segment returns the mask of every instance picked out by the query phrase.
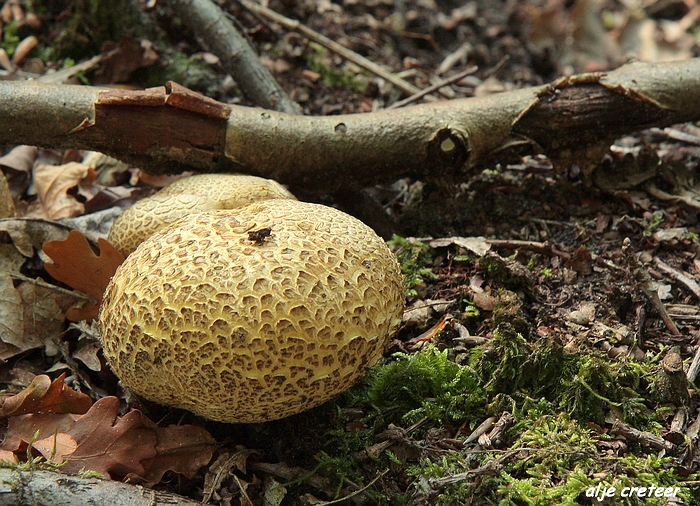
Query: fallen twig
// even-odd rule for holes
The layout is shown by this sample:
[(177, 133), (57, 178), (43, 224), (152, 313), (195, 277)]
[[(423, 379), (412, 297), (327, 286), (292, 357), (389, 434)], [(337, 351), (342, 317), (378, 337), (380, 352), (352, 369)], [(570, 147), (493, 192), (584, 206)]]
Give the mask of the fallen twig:
[(222, 66), (233, 78), (240, 87), (244, 95), (258, 106), (291, 114), (301, 114), (301, 109), (280, 86), (267, 68), (263, 66), (254, 50), (226, 17), (221, 9), (210, 0), (167, 0), (166, 5), (170, 6), (186, 25), (188, 25), (203, 42), (207, 49), (219, 57)]
[(696, 297), (700, 299), (700, 285), (692, 279), (687, 276), (681, 272), (673, 268), (665, 263), (657, 257), (655, 257), (654, 260), (659, 269), (669, 275), (674, 279), (680, 282), (685, 285), (688, 289), (694, 293)]
[(479, 68), (476, 66), (472, 66), (457, 74), (432, 85), (400, 101), (395, 102), (386, 109), (393, 109), (405, 106), (418, 100), (428, 94), (438, 90), (443, 87), (454, 83), (475, 72)]
[(680, 332), (676, 326), (652, 285), (652, 280), (650, 275), (643, 267), (630, 251), (631, 243), (627, 237), (623, 242), (622, 251), (626, 255), (628, 264), (632, 269), (636, 279), (640, 284), (640, 288), (654, 307), (664, 322), (668, 330), (674, 335), (680, 335)]
[(616, 419), (609, 433), (614, 436), (620, 436), (626, 439), (627, 441), (637, 443), (645, 447), (649, 447), (658, 450), (672, 451), (676, 445), (652, 433), (638, 430)]
[(694, 383), (695, 379), (700, 371), (700, 345), (696, 346), (694, 357), (686, 373), (686, 376), (689, 381)]
[(181, 496), (161, 491), (152, 490), (139, 486), (122, 483), (117, 481), (95, 478), (87, 478), (60, 472), (36, 469), (27, 472), (16, 469), (0, 469), (0, 505), (37, 504), (117, 504), (139, 506), (169, 505), (174, 506), (199, 506), (200, 502)]
[(489, 460), (487, 463), (480, 467), (466, 472), (440, 478), (428, 480), (433, 489), (440, 489), (448, 485), (454, 484), (468, 479), (472, 479), (479, 476), (488, 475), (498, 475), (506, 462), (519, 453), (520, 450), (511, 450), (496, 459)]
[(298, 21), (286, 17), (268, 8), (258, 4), (250, 0), (238, 0), (240, 4), (249, 10), (265, 17), (276, 23), (277, 23), (288, 29), (299, 33), (310, 40), (315, 42), (338, 54), (344, 58), (388, 81), (403, 91), (409, 94), (415, 94), (420, 92), (421, 90), (406, 81), (386, 70), (382, 67), (354, 52), (349, 49), (302, 24)]

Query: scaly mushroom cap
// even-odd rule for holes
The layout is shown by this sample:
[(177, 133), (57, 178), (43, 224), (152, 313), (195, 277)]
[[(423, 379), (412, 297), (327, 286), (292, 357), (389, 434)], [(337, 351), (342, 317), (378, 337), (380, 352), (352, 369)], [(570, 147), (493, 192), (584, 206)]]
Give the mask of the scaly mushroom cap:
[(275, 181), (254, 176), (235, 174), (204, 174), (180, 178), (152, 196), (140, 200), (124, 211), (111, 227), (107, 240), (127, 257), (142, 241), (160, 229), (188, 215), (202, 211), (218, 209), (235, 209), (257, 201), (272, 199), (296, 199), (287, 189)]
[(330, 207), (291, 200), (269, 200), (232, 211), (211, 211), (189, 216), (149, 238), (120, 266), (106, 290), (99, 317), (105, 358), (124, 385), (147, 399), (189, 410), (208, 419), (233, 423), (260, 422), (282, 418), (315, 407), (350, 387), (379, 359), (388, 340), (400, 323), (405, 300), (403, 278), (397, 261), (382, 239), (359, 220)]

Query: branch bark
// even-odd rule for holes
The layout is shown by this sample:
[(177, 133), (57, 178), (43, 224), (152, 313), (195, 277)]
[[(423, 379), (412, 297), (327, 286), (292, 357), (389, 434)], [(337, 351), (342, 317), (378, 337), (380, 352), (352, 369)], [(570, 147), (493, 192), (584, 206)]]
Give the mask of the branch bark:
[(177, 173), (185, 170), (242, 172), (272, 178), (304, 193), (331, 192), (348, 183), (368, 184), (393, 181), (404, 174), (420, 178), (430, 174), (458, 173), (513, 145), (528, 144), (541, 148), (551, 156), (572, 152), (584, 155), (594, 144), (606, 146), (617, 136), (652, 126), (662, 126), (700, 119), (700, 58), (681, 62), (661, 63), (632, 63), (607, 73), (584, 74), (556, 81), (549, 85), (513, 91), (484, 97), (455, 100), (363, 114), (317, 117), (296, 116), (262, 109), (226, 105), (204, 97), (175, 84), (142, 91), (106, 90), (86, 87), (41, 85), (36, 83), (0, 82), (0, 143), (37, 145), (56, 148), (71, 147), (98, 150), (135, 164), (153, 173)]
[(43, 470), (24, 471), (0, 468), (0, 506), (97, 506), (101, 505), (140, 506), (156, 506), (160, 505), (177, 506), (201, 506), (200, 502), (176, 495), (116, 481), (82, 477), (53, 471)]

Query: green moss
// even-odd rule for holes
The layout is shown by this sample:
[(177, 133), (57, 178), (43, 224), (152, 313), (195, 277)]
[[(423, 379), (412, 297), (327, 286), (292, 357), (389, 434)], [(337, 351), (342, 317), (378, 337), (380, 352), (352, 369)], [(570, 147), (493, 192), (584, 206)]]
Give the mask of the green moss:
[(387, 243), (396, 256), (401, 266), (401, 269), (404, 276), (408, 297), (417, 295), (415, 287), (423, 283), (427, 279), (437, 279), (430, 266), (433, 260), (433, 250), (427, 245), (419, 241), (411, 241), (394, 234), (391, 240), (387, 241)]
[(4, 26), (3, 27), (2, 34), (3, 36), (0, 42), (0, 48), (4, 48), (8, 55), (12, 56), (17, 46), (21, 39), (17, 32), (16, 24), (14, 21)]
[(325, 85), (332, 89), (341, 88), (347, 88), (361, 93), (366, 89), (366, 82), (350, 64), (345, 64), (340, 70), (333, 67), (329, 53), (327, 49), (319, 44), (311, 42), (309, 46), (311, 50), (307, 57), (307, 68), (312, 71), (320, 75), (322, 80)]
[(513, 260), (505, 259), (496, 254), (487, 254), (480, 258), (478, 263), (480, 268), (486, 272), (492, 279), (494, 284), (512, 291), (521, 291), (528, 295), (532, 293), (534, 283), (532, 275), (527, 267)]
[(191, 57), (176, 51), (167, 58), (168, 64), (157, 72), (151, 71), (148, 78), (150, 83), (154, 86), (167, 81), (173, 81), (192, 90), (204, 91), (209, 92), (210, 87), (216, 87), (220, 86), (219, 79), (214, 68), (203, 60), (195, 57)]
[(484, 391), (479, 385), (480, 381), (475, 371), (468, 367), (460, 366), (449, 360), (447, 351), (439, 351), (434, 345), (428, 345), (424, 350), (413, 355), (398, 353), (394, 355), (395, 361), (371, 371), (368, 398), (369, 402), (391, 420), (413, 423), (422, 418), (443, 422), (463, 420), (483, 411), (485, 403)]

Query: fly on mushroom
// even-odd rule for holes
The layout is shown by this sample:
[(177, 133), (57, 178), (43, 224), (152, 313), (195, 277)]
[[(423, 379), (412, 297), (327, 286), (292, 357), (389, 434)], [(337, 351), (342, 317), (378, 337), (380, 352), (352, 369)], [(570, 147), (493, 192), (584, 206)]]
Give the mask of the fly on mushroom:
[(272, 236), (271, 232), (271, 228), (267, 227), (256, 231), (248, 231), (248, 239), (252, 242), (257, 246), (262, 246), (266, 240)]

